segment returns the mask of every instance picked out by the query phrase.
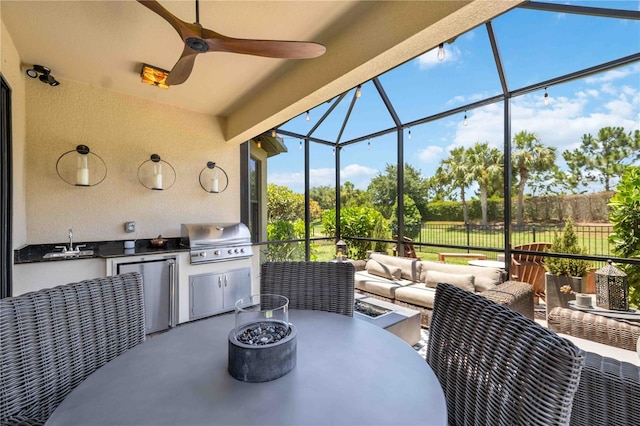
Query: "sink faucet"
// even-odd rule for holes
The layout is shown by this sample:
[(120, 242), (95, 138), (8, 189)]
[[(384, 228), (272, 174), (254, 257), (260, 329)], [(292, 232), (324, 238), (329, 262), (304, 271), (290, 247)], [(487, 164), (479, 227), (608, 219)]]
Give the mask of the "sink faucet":
[(73, 244), (73, 233), (72, 229), (69, 229), (69, 235), (68, 233), (69, 241), (69, 247), (63, 246), (55, 246), (56, 249), (61, 249), (61, 252), (64, 253), (71, 255), (75, 254), (80, 253), (80, 248), (85, 247), (87, 246), (84, 244), (77, 245), (74, 249)]

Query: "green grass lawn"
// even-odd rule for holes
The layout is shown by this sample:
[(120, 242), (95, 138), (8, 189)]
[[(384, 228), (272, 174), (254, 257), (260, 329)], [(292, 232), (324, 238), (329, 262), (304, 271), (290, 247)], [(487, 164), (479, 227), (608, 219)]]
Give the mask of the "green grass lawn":
[[(439, 244), (483, 247), (504, 250), (504, 235), (502, 229), (479, 230), (472, 229), (469, 233), (459, 227), (460, 223), (450, 222), (439, 222), (437, 223), (425, 223), (420, 237), (415, 239), (416, 243), (422, 242), (432, 244)], [(589, 255), (606, 255), (611, 254), (611, 247), (608, 241), (608, 235), (609, 229), (605, 227), (581, 227), (577, 224), (575, 228), (580, 244), (586, 248)], [(534, 237), (531, 231), (511, 231), (513, 247), (519, 244), (534, 242), (552, 242), (554, 235), (551, 230), (538, 231)], [(312, 251), (315, 260), (322, 261), (327, 261), (335, 258), (335, 242), (331, 239), (319, 241), (314, 241)], [(439, 252), (469, 252), (464, 248), (457, 249), (438, 247), (430, 247), (415, 245), (416, 253), (421, 259), (437, 261)], [(312, 232), (314, 238), (322, 237), (322, 226), (318, 223), (313, 223)], [(485, 254), (489, 260), (495, 260), (498, 253), (494, 251), (472, 250), (472, 252)], [(469, 259), (459, 258), (448, 258), (447, 263), (466, 264)], [(388, 243), (387, 252), (392, 255), (393, 243)]]

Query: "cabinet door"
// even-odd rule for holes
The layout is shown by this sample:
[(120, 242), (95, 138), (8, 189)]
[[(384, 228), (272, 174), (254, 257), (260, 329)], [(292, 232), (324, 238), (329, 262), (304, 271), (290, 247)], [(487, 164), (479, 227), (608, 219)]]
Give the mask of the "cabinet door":
[(224, 308), (230, 309), (235, 307), (235, 302), (240, 299), (251, 295), (251, 268), (243, 268), (226, 272), (223, 282), (224, 294)]
[(223, 292), (224, 274), (216, 273), (207, 273), (209, 274), (191, 275), (189, 278), (190, 309), (190, 319), (195, 319), (204, 317), (218, 313), (223, 310)]

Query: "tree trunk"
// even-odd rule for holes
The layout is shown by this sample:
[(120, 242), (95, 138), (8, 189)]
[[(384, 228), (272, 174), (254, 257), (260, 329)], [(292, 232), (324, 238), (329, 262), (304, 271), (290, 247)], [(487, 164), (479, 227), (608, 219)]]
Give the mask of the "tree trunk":
[(524, 191), (526, 183), (526, 178), (521, 177), (518, 187), (517, 206), (516, 222), (518, 226), (523, 226), (523, 213)]
[(480, 199), (481, 199), (482, 221), (482, 225), (485, 226), (488, 224), (487, 213), (488, 208), (487, 207), (487, 195), (488, 189), (486, 188), (480, 188), (481, 190)]
[(460, 191), (461, 196), (461, 200), (463, 209), (463, 219), (465, 224), (469, 224), (469, 219), (468, 208), (465, 197), (465, 193), (464, 188), (461, 188), (461, 193)]

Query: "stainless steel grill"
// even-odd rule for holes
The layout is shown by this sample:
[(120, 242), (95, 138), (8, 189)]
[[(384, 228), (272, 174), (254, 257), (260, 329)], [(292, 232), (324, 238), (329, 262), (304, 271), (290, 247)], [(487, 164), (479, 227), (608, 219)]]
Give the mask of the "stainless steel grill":
[(191, 259), (191, 264), (210, 263), (220, 261), (232, 260), (250, 257), (253, 255), (250, 231), (243, 223), (227, 223), (211, 224), (202, 223), (198, 224), (181, 224), (181, 236), (183, 245), (190, 247)]

